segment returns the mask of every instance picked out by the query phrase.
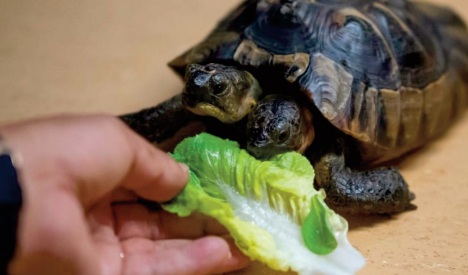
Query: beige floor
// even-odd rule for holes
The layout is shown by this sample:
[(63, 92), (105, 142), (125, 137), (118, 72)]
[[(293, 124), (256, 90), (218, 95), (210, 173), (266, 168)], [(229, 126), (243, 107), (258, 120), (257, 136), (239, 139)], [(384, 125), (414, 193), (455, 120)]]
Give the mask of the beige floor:
[[(182, 84), (165, 65), (174, 56), (180, 53), (203, 37), (223, 14), (239, 0), (173, 0), (169, 1), (155, 0), (127, 1), (123, 0), (79, 1), (46, 0), (40, 1), (0, 0), (0, 121), (4, 122), (53, 113), (70, 112), (106, 112), (116, 114), (132, 111), (155, 104), (180, 91)], [(465, 211), (468, 207), (468, 150), (466, 138), (468, 134), (468, 113), (451, 128), (447, 134), (399, 164), (404, 175), (417, 195), (418, 210), (391, 217), (358, 217), (351, 220), (350, 240), (364, 254), (369, 262), (360, 274), (468, 274), (468, 216)], [(455, 8), (468, 20), (468, 0), (438, 0)]]

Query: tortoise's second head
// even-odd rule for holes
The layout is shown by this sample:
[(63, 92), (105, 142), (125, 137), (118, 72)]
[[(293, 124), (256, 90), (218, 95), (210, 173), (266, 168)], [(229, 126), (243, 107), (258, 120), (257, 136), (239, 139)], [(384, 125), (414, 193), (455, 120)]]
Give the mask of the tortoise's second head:
[(257, 81), (250, 73), (232, 67), (219, 64), (212, 64), (204, 65), (192, 64), (187, 67), (185, 77), (185, 88), (182, 94), (183, 102), (187, 109), (196, 114), (204, 116), (212, 116), (226, 123), (232, 123), (240, 120), (248, 114), (256, 104), (261, 91)]
[(266, 159), (278, 154), (290, 151), (296, 151), (302, 154), (314, 139), (315, 134), (310, 110), (300, 105), (291, 97), (279, 95), (269, 95), (260, 101), (254, 111), (250, 114), (247, 126), (247, 148), (250, 153), (256, 157), (262, 159)]

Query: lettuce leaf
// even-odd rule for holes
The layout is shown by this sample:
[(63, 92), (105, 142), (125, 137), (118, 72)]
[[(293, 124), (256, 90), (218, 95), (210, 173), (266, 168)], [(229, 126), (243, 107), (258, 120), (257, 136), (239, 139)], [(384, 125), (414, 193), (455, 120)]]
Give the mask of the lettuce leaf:
[(163, 205), (164, 210), (183, 216), (187, 216), (196, 211), (216, 219), (227, 228), (240, 250), (250, 258), (264, 263), (273, 269), (284, 271), (291, 270), (303, 274), (353, 274), (365, 264), (362, 257), (349, 243), (346, 236), (348, 228), (347, 221), (326, 206), (324, 202), (325, 194), (322, 190), (318, 191), (313, 188), (314, 171), (308, 160), (300, 154), (292, 152), (279, 155), (268, 161), (260, 161), (251, 156), (236, 143), (204, 133), (194, 137), (186, 139), (176, 147), (173, 156), (177, 161), (185, 163), (190, 167), (190, 179), (185, 189), (173, 200)]

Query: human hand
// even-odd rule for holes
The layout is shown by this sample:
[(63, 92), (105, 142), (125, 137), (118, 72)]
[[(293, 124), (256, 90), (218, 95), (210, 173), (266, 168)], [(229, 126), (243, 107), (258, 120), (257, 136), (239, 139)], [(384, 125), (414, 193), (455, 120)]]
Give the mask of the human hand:
[(162, 203), (172, 198), (181, 191), (188, 179), (186, 168), (178, 164), (163, 152), (158, 150), (128, 129), (122, 122), (110, 116), (63, 116), (18, 123), (0, 128), (0, 133), (12, 149), (22, 156), (20, 181), (23, 192), (23, 206), (20, 214), (17, 249), (12, 269), (13, 273), (26, 274), (135, 274), (199, 274), (220, 273), (245, 267), (248, 262), (232, 243), (220, 237), (202, 237), (207, 234), (223, 233), (217, 224), (195, 217), (182, 219), (162, 211), (151, 211), (134, 200), (138, 197)]

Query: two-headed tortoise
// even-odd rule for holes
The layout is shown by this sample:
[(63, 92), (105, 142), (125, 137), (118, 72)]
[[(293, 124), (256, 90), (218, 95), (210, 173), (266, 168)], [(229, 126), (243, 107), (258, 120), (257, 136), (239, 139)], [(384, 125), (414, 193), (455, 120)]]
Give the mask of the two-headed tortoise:
[(195, 120), (202, 121), (210, 132), (237, 140), (256, 156), (262, 159), (288, 150), (297, 150), (309, 157), (316, 170), (316, 184), (327, 192), (327, 200), (334, 208), (350, 212), (387, 213), (402, 211), (408, 207), (413, 196), (399, 172), (393, 168), (379, 168), (375, 165), (398, 157), (422, 145), (442, 132), (453, 119), (464, 110), (468, 83), (468, 32), (462, 20), (448, 9), (425, 3), (395, 0), (247, 0), (225, 17), (205, 40), (171, 62), (170, 66), (185, 79), (185, 89), (181, 94), (157, 106), (122, 117), (132, 128), (153, 142), (160, 142), (173, 136), (178, 129)]

